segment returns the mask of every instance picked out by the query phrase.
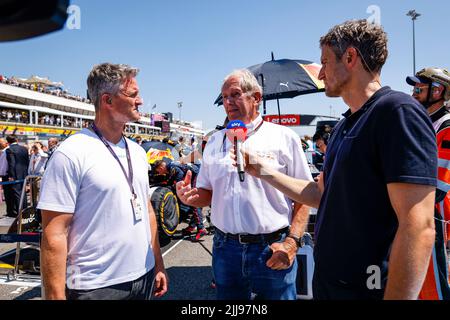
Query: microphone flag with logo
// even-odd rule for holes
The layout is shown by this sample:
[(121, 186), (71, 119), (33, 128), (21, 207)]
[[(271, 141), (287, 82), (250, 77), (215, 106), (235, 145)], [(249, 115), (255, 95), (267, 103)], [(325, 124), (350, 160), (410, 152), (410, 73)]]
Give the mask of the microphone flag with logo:
[(231, 141), (235, 147), (236, 153), (236, 157), (237, 169), (240, 181), (244, 182), (245, 178), (244, 177), (244, 163), (243, 156), (241, 152), (242, 144), (246, 139), (247, 131), (246, 125), (242, 121), (238, 120), (233, 120), (228, 123), (226, 133), (227, 138)]

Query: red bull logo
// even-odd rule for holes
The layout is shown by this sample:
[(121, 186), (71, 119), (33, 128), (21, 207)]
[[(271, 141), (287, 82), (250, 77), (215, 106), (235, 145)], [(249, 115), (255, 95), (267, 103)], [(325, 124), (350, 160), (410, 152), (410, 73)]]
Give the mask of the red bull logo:
[(161, 160), (164, 158), (168, 158), (172, 160), (174, 160), (174, 158), (170, 150), (171, 149), (162, 150), (150, 148), (147, 152), (147, 160), (149, 164), (153, 164), (156, 161)]

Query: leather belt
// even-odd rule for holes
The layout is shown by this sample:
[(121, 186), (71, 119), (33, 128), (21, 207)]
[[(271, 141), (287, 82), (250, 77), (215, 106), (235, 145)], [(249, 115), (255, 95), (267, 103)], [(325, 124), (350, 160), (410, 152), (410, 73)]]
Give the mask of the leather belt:
[(238, 234), (226, 233), (217, 228), (216, 227), (216, 231), (227, 239), (238, 241), (242, 244), (249, 244), (264, 243), (268, 242), (269, 243), (274, 242), (279, 240), (283, 234), (289, 233), (289, 226), (284, 228), (283, 228), (274, 232), (266, 234), (246, 234), (248, 233)]

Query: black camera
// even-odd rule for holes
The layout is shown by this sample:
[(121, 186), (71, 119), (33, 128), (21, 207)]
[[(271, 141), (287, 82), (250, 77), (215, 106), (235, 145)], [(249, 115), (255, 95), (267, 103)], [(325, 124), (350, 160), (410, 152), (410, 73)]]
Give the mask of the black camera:
[(27, 0), (18, 1), (16, 0), (0, 0), (0, 42), (7, 41), (21, 40), (34, 37), (62, 29), (66, 22), (68, 16), (67, 11), (70, 1), (68, 0), (47, 0), (43, 1)]

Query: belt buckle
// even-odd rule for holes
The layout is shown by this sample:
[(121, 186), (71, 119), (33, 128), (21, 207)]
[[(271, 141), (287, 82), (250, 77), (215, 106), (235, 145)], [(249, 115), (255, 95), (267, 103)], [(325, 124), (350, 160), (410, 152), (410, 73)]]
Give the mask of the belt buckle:
[(248, 242), (244, 242), (241, 240), (241, 236), (246, 236), (249, 234), (247, 233), (243, 234), (238, 234), (238, 240), (240, 244), (248, 244)]

